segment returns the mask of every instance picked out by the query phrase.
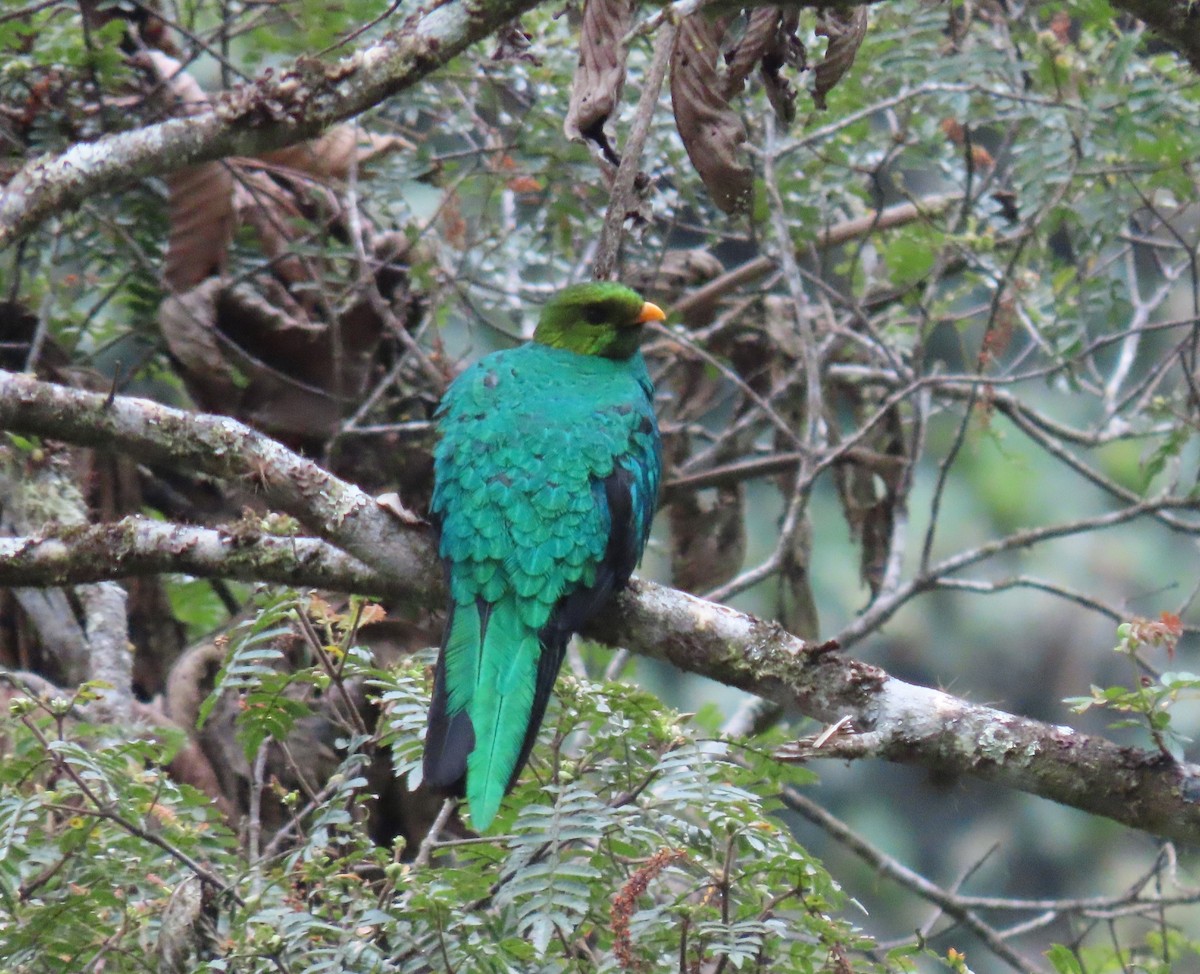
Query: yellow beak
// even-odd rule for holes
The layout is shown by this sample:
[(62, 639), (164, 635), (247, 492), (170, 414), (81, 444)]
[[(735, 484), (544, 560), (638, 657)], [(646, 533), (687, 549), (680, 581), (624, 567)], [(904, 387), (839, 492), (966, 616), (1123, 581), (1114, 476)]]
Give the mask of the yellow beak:
[(645, 302), (634, 322), (638, 324), (642, 324), (654, 321), (662, 321), (666, 319), (666, 315), (660, 307), (650, 302)]

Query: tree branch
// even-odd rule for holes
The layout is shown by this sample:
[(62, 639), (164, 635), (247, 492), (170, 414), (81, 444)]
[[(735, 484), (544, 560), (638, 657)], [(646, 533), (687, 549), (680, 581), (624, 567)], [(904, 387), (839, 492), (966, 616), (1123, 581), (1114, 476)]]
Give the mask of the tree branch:
[(263, 533), (250, 526), (212, 529), (155, 521), (140, 517), (127, 517), (119, 521), (25, 537), (0, 538), (0, 586), (54, 586), (172, 572), (207, 578), (224, 578), (410, 598), (413, 588), (373, 569), (322, 540), (310, 537), (281, 537)]
[(426, 532), (403, 528), (399, 521), (359, 488), (339, 479), (266, 436), (233, 419), (178, 410), (146, 400), (86, 392), (36, 380), (30, 376), (0, 371), (0, 429), (16, 430), (134, 456), (185, 470), (204, 472), (229, 481), (255, 484), (270, 507), (293, 515), (318, 535), (396, 579), (396, 594), (429, 605), (440, 600), (441, 567)]
[[(989, 780), (1183, 842), (1200, 840), (1200, 767), (1175, 763), (1160, 753), (1118, 746), (1104, 739), (1014, 715), (892, 678), (884, 670), (803, 642), (771, 623), (654, 583), (637, 580), (585, 634), (600, 641), (629, 648), (832, 723), (848, 717), (851, 728), (816, 745), (802, 741), (781, 757), (790, 759), (875, 757)], [(92, 394), (0, 371), (0, 428), (122, 452), (234, 480), (253, 479), (261, 485), (267, 502), (294, 515), (328, 541), (360, 557), (361, 565), (311, 538), (272, 538), (253, 533), (150, 525), (138, 519), (37, 539), (11, 539), (0, 545), (0, 583), (74, 582), (170, 568), (201, 574), (216, 574), (224, 558), (231, 577), (246, 577), (260, 570), (269, 580), (390, 594), (430, 605), (442, 597), (441, 574), (429, 533), (402, 524), (364, 493), (234, 420), (174, 410), (145, 400)], [(114, 541), (107, 577), (96, 546), (106, 537)], [(87, 556), (73, 557), (75, 538)], [(290, 552), (296, 563), (283, 568)]]
[(32, 230), (50, 214), (70, 209), (92, 195), (125, 186), (141, 178), (232, 155), (254, 155), (315, 136), (329, 126), (360, 113), (411, 86), (498, 27), (538, 5), (541, 0), (450, 0), (410, 16), (402, 26), (381, 40), (338, 62), (326, 65), (311, 57), (299, 59), (287, 70), (214, 95), (210, 107), (186, 118), (175, 119), (75, 145), (56, 156), (36, 158), (25, 165), (0, 194), (0, 249)]
[[(57, 155), (30, 160), (0, 193), (0, 249), (22, 237), (53, 213), (66, 211), (93, 195), (125, 186), (141, 178), (232, 155), (255, 155), (316, 136), (332, 124), (353, 117), (408, 88), (505, 23), (538, 6), (541, 0), (448, 0), (415, 14), (382, 40), (329, 65), (310, 57), (298, 59), (290, 69), (214, 94), (209, 107), (193, 116), (166, 121), (75, 145)], [(1138, 17), (1200, 72), (1200, 17), (1190, 0), (1114, 0), (1114, 7)], [(700, 6), (702, 0), (681, 0), (647, 21), (647, 28), (674, 14), (682, 15)], [(800, 6), (851, 7), (858, 0), (801, 0)]]

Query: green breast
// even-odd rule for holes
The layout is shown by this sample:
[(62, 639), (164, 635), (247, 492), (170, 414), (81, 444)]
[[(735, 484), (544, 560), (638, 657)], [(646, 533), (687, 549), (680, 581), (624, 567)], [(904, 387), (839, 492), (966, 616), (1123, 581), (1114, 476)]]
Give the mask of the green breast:
[(490, 603), (515, 593), (525, 623), (535, 629), (544, 625), (556, 600), (577, 585), (591, 585), (610, 533), (606, 505), (595, 495), (599, 484), (622, 459), (644, 464), (651, 455), (657, 466), (657, 440), (647, 374), (640, 354), (624, 362), (582, 355), (533, 343), (489, 356), (463, 373), (449, 388), (439, 412), (441, 438), (435, 452), (437, 485), (431, 510), (441, 522), (441, 554), (449, 563), (453, 600), (462, 605), (481, 598)]

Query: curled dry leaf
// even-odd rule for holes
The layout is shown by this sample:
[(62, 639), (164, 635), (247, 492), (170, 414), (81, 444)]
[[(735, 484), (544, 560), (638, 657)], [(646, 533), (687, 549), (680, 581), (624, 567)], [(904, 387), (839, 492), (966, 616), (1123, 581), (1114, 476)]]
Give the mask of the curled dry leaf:
[(428, 523), (417, 514), (405, 506), (397, 492), (393, 491), (378, 495), (375, 499), (378, 506), (406, 526), (420, 526)]
[(727, 99), (741, 94), (745, 80), (759, 63), (770, 48), (774, 46), (781, 17), (780, 9), (776, 7), (757, 7), (751, 11), (743, 35), (725, 55), (726, 63), (725, 81), (723, 91)]
[(257, 158), (273, 166), (302, 173), (321, 179), (346, 180), (354, 166), (361, 165), (393, 152), (412, 150), (414, 145), (404, 137), (369, 132), (354, 124), (341, 124), (330, 129), (320, 137), (266, 153)]
[(224, 279), (213, 277), (184, 292), (169, 294), (158, 309), (158, 325), (172, 356), (178, 361), (190, 388), (195, 381), (202, 388), (189, 390), (202, 403), (225, 400), (227, 406), (237, 398), (237, 384), (235, 375), (222, 352), (215, 329), (217, 300), (225, 285)]
[[(234, 202), (239, 224), (253, 228), (263, 253), (269, 260), (272, 274), (287, 285), (311, 285), (330, 279), (323, 258), (312, 255), (303, 256), (299, 243), (315, 230), (319, 236), (343, 221), (344, 211), (340, 199), (322, 180), (293, 169), (270, 165), (254, 160), (242, 159), (234, 162), (237, 181)], [(317, 289), (306, 287), (298, 290), (298, 299), (308, 314), (315, 313), (320, 302)]]
[(775, 36), (775, 45), (764, 54), (761, 63), (761, 74), (768, 99), (781, 124), (788, 125), (794, 120), (796, 92), (793, 86), (781, 72), (786, 65), (796, 71), (804, 70), (807, 63), (806, 50), (797, 33), (799, 14), (798, 9), (792, 8), (783, 11)]
[(828, 46), (824, 57), (815, 70), (815, 81), (812, 94), (815, 105), (821, 109), (826, 109), (826, 94), (836, 86), (853, 64), (858, 50), (865, 36), (868, 24), (867, 7), (860, 6), (845, 10), (828, 8), (821, 11), (816, 28), (817, 34), (828, 38)]
[[(229, 247), (236, 225), (249, 224), (255, 228), (268, 258), (280, 261), (276, 268), (289, 283), (311, 280), (314, 274), (295, 258), (283, 256), (292, 249), (297, 235), (289, 229), (299, 218), (316, 219), (321, 212), (330, 218), (341, 213), (340, 203), (325, 183), (347, 179), (352, 168), (391, 152), (413, 148), (403, 137), (366, 132), (356, 125), (342, 124), (314, 139), (268, 153), (257, 160), (221, 160), (182, 169), (167, 176), (170, 228), (163, 276), (171, 291), (184, 292), (208, 278), (226, 273)], [(174, 114), (190, 115), (207, 108), (210, 101), (198, 83), (173, 58), (153, 49), (142, 56), (163, 86)]]
[(746, 542), (744, 515), (744, 492), (740, 483), (711, 491), (713, 498), (705, 498), (700, 491), (690, 491), (674, 499), (668, 508), (671, 543), (671, 568), (673, 585), (686, 591), (700, 595), (726, 583), (740, 571), (745, 556)]
[(573, 141), (591, 140), (614, 166), (619, 164), (619, 158), (604, 131), (604, 126), (620, 99), (625, 78), (627, 50), (623, 42), (632, 20), (633, 9), (631, 0), (586, 0), (580, 36), (580, 55), (573, 82), (568, 111), (564, 123), (564, 134)]
[(670, 86), (676, 124), (689, 158), (715, 203), (727, 213), (740, 213), (748, 209), (752, 196), (752, 173), (742, 156), (740, 147), (747, 137), (740, 117), (729, 105), (717, 67), (720, 41), (725, 29), (724, 20), (712, 20), (701, 13), (684, 18), (680, 26), (672, 58)]
[(798, 9), (790, 8), (757, 7), (750, 14), (743, 35), (726, 55), (725, 95), (731, 99), (741, 92), (746, 78), (759, 65), (767, 96), (780, 122), (786, 125), (794, 119), (795, 90), (781, 72), (784, 67), (802, 70), (806, 62), (805, 49), (797, 34), (799, 19)]
[(787, 630), (808, 641), (812, 641), (819, 637), (819, 616), (811, 585), (812, 573), (812, 522), (806, 511), (798, 519), (795, 532), (781, 553), (782, 559), (779, 583), (777, 619)]
[[(860, 575), (874, 596), (878, 594), (885, 575), (890, 556), (897, 513), (906, 503), (909, 483), (907, 445), (902, 414), (894, 405), (875, 426), (871, 436), (834, 468), (834, 481), (845, 517), (852, 535), (861, 544)], [(880, 404), (875, 397), (863, 395), (857, 388), (843, 387), (841, 399), (849, 402), (857, 417), (873, 416)]]
[[(172, 292), (184, 292), (210, 277), (224, 273), (228, 262), (228, 248), (234, 232), (233, 177), (226, 163), (214, 161), (172, 172), (166, 176), (169, 195), (169, 233), (164, 264), (164, 280)], [(208, 108), (209, 100), (197, 81), (183, 69), (179, 62), (160, 51), (150, 50), (142, 56), (163, 87), (173, 115), (191, 115)]]
[(375, 317), (373, 327), (335, 328), (311, 322), (301, 309), (283, 310), (279, 289), (267, 289), (268, 298), (247, 283), (230, 287), (225, 279), (211, 278), (186, 293), (169, 296), (160, 307), (157, 321), (172, 354), (179, 361), (188, 389), (201, 408), (239, 417), (293, 445), (322, 440), (337, 428), (349, 404), (358, 401), (368, 378), (382, 334), (382, 323)]

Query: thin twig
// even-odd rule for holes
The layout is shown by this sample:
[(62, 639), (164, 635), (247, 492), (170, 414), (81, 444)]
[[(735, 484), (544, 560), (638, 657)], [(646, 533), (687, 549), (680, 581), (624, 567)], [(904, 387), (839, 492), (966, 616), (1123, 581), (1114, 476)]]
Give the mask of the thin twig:
[(612, 187), (609, 206), (602, 226), (593, 266), (593, 277), (598, 280), (609, 280), (615, 277), (624, 225), (642, 154), (674, 47), (677, 30), (676, 22), (668, 21), (660, 29), (655, 41), (653, 59), (644, 79), (642, 92)]

